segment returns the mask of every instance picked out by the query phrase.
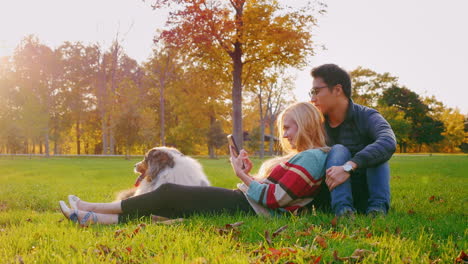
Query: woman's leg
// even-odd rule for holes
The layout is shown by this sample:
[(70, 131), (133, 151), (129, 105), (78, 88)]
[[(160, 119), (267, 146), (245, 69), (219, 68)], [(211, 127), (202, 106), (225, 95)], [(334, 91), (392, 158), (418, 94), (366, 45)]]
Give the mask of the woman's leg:
[(117, 201), (109, 203), (94, 203), (86, 202), (82, 200), (78, 200), (76, 204), (77, 209), (83, 211), (92, 211), (97, 213), (106, 214), (118, 214), (122, 213), (121, 202), (122, 201)]
[(232, 213), (240, 212), (255, 213), (242, 192), (238, 190), (233, 190), (222, 188), (206, 186), (187, 186), (167, 183), (162, 185), (154, 191), (127, 199), (122, 201), (121, 205), (122, 213), (119, 218), (119, 221), (125, 221), (128, 216), (136, 215), (141, 216), (151, 214), (171, 218), (186, 217), (195, 214)]

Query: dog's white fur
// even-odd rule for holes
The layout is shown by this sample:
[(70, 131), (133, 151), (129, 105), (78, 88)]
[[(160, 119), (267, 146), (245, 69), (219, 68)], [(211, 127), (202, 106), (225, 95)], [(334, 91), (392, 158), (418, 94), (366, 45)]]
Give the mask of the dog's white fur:
[(120, 193), (118, 197), (119, 200), (130, 197), (139, 195), (156, 190), (160, 186), (165, 183), (170, 183), (193, 186), (210, 186), (210, 182), (205, 174), (201, 165), (199, 162), (192, 158), (183, 154), (175, 148), (163, 147), (156, 147), (157, 150), (165, 152), (172, 157), (174, 163), (174, 167), (167, 167), (160, 171), (155, 179), (149, 180), (145, 177), (137, 188)]

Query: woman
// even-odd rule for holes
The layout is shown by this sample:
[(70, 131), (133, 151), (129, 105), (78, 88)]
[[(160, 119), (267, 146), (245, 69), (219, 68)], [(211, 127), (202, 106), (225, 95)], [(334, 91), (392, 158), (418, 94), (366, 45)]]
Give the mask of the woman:
[(280, 142), (286, 155), (263, 162), (256, 178), (249, 175), (252, 165), (247, 153), (243, 149), (236, 158), (231, 151), (231, 163), (235, 173), (243, 183), (238, 185), (238, 189), (233, 190), (215, 187), (195, 186), (186, 186), (174, 184), (164, 184), (154, 191), (120, 201), (109, 203), (91, 203), (80, 200), (77, 196), (69, 195), (69, 201), (72, 209), (68, 208), (64, 201), (60, 201), (60, 206), (64, 215), (71, 220), (86, 225), (90, 223), (111, 224), (121, 223), (133, 217), (151, 214), (170, 218), (185, 217), (195, 214), (216, 213), (255, 213), (268, 216), (299, 209), (312, 201), (314, 196), (318, 193), (325, 171), (325, 164), (328, 148), (325, 142), (325, 133), (322, 125), (324, 116), (309, 102), (301, 102), (290, 105), (279, 115), (277, 123), (279, 134), (283, 136)]

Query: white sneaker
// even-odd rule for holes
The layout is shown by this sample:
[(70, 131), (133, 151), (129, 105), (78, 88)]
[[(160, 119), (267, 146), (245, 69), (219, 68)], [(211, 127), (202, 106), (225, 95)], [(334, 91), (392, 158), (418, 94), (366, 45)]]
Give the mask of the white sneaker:
[(74, 195), (68, 195), (68, 198), (70, 206), (73, 209), (78, 209), (77, 204), (80, 200), (81, 199)]

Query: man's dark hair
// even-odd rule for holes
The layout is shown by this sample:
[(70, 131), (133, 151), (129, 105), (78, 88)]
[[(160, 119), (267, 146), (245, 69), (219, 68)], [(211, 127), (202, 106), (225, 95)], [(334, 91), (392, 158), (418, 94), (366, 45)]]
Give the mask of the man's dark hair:
[(344, 70), (335, 64), (326, 64), (319, 66), (312, 69), (311, 74), (313, 78), (318, 78), (318, 77), (322, 78), (331, 91), (331, 87), (332, 87), (340, 83), (343, 91), (347, 98), (351, 98), (351, 80), (349, 74)]

